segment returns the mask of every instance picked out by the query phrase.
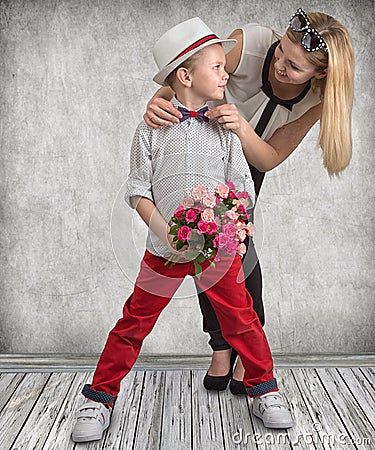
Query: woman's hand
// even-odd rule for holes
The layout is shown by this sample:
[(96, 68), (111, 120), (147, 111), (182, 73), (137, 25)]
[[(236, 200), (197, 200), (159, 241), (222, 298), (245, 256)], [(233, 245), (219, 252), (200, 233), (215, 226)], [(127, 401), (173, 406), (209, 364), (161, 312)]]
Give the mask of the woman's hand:
[(243, 117), (242, 117), (237, 108), (234, 104), (224, 104), (216, 107), (208, 111), (205, 115), (210, 119), (216, 118), (220, 124), (222, 124), (224, 129), (234, 131), (237, 135), (245, 123), (248, 124)]
[(146, 111), (143, 117), (147, 125), (153, 128), (161, 128), (164, 126), (171, 126), (175, 123), (179, 123), (179, 119), (183, 115), (174, 107), (170, 101), (160, 97), (154, 97), (148, 102)]

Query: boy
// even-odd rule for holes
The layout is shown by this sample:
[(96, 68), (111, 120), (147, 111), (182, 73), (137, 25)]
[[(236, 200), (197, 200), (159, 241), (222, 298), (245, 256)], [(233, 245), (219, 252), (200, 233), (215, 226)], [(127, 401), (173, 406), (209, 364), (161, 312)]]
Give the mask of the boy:
[[(236, 41), (219, 39), (198, 17), (175, 26), (161, 37), (154, 47), (154, 56), (160, 70), (153, 79), (158, 83), (170, 85), (176, 94), (172, 102), (183, 113), (180, 123), (169, 128), (151, 129), (143, 122), (138, 126), (132, 144), (130, 173), (125, 198), (128, 204), (134, 207), (149, 227), (146, 249), (132, 295), (125, 303), (122, 317), (111, 331), (95, 372), (92, 384), (85, 386), (81, 393), (90, 400), (79, 408), (72, 435), (73, 441), (80, 442), (100, 439), (104, 430), (109, 426), (111, 412), (120, 388), (120, 382), (132, 368), (139, 354), (143, 340), (151, 331), (158, 317), (186, 276), (195, 274), (193, 262), (182, 259), (172, 267), (164, 263), (175, 251), (168, 223), (180, 201), (196, 186), (203, 185), (213, 192), (217, 184), (231, 180), (240, 191), (247, 191), (254, 201), (253, 182), (237, 136), (223, 129), (217, 121), (209, 121), (203, 114), (208, 110), (205, 105), (208, 100), (222, 100), (228, 76), (224, 69), (225, 63), (224, 47), (228, 52)], [(203, 273), (196, 283), (207, 294), (218, 317), (224, 335), (229, 344), (238, 351), (245, 368), (244, 382), (249, 396), (254, 397), (253, 411), (268, 427), (287, 428), (293, 425), (292, 419), (280, 394), (273, 373), (272, 356), (260, 322), (252, 307), (252, 300), (242, 280), (240, 256), (222, 257), (212, 268), (208, 260), (202, 264)]]

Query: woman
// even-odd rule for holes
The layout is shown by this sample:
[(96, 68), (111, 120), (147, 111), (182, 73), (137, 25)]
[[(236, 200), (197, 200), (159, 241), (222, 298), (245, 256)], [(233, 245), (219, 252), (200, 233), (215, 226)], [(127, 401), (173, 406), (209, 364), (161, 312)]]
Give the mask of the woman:
[[(234, 31), (229, 37), (237, 40), (237, 44), (227, 56), (226, 70), (231, 75), (226, 88), (225, 104), (217, 105), (206, 114), (211, 119), (216, 119), (239, 136), (253, 176), (257, 197), (263, 182), (265, 172), (274, 168), (290, 156), (314, 124), (320, 119), (319, 144), (322, 150), (323, 163), (330, 176), (337, 175), (350, 163), (352, 149), (351, 124), (354, 72), (354, 60), (351, 39), (346, 28), (334, 18), (320, 12), (306, 13), (300, 8), (291, 18), (285, 35), (281, 37), (270, 29), (256, 24), (249, 24)], [(206, 389), (224, 390), (230, 380), (231, 393), (238, 394), (245, 393), (242, 382), (243, 368), (240, 360), (232, 372), (236, 354), (224, 340), (215, 314), (205, 294), (199, 293), (200, 306), (203, 314), (203, 329), (210, 334), (210, 344), (213, 350), (212, 361), (204, 380)], [(160, 88), (149, 102), (144, 118), (150, 127), (170, 126), (179, 120), (180, 114), (169, 101), (174, 93), (168, 88)], [(260, 265), (252, 242), (248, 242), (248, 253), (243, 260), (247, 288), (253, 299), (254, 307), (263, 326), (264, 314), (262, 298), (262, 279)]]

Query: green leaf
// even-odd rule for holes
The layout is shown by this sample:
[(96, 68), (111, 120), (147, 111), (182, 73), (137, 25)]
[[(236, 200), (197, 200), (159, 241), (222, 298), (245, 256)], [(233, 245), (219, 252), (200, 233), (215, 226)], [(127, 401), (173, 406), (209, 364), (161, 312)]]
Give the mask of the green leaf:
[(176, 245), (176, 250), (178, 251), (185, 245), (185, 241), (181, 241), (179, 240)]
[(198, 262), (204, 262), (206, 259), (206, 257), (201, 253), (200, 253), (195, 260)]
[(200, 264), (198, 262), (196, 258), (194, 261), (195, 271), (195, 275), (196, 275), (198, 279), (200, 279), (202, 274), (202, 268)]
[(178, 225), (172, 225), (170, 228), (169, 234), (175, 235), (176, 234), (177, 234), (179, 227)]

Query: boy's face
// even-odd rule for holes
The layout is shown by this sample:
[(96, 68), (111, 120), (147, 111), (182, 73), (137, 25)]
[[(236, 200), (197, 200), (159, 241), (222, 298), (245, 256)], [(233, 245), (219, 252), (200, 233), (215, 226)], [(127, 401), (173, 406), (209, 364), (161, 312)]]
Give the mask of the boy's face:
[(220, 44), (213, 44), (199, 51), (199, 53), (190, 72), (191, 81), (192, 81), (191, 87), (194, 94), (197, 98), (201, 98), (205, 101), (210, 100), (221, 100), (224, 95), (224, 90), (229, 77), (227, 73), (224, 69), (226, 63), (224, 50)]

